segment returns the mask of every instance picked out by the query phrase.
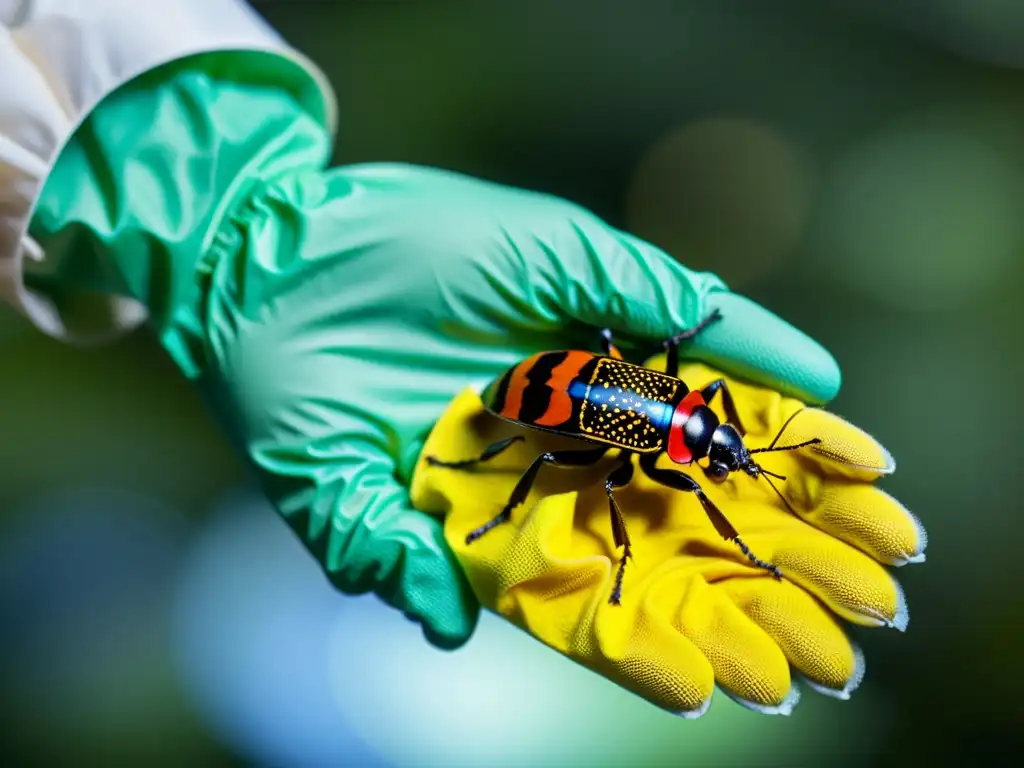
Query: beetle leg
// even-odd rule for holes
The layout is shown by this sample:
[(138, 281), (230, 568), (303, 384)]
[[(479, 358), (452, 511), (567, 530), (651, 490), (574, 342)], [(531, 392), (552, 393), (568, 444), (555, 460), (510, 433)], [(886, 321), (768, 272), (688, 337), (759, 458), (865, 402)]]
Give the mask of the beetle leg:
[(612, 340), (612, 333), (610, 329), (606, 328), (601, 330), (601, 348), (604, 356), (620, 360), (623, 359), (620, 351), (614, 344)]
[(634, 471), (632, 460), (632, 454), (624, 451), (621, 455), (620, 464), (606, 476), (605, 489), (608, 497), (614, 541), (616, 548), (623, 547), (623, 553), (619, 563), (614, 586), (609, 600), (609, 604), (618, 605), (620, 602), (624, 572), (627, 560), (632, 559), (631, 543), (623, 516), (613, 493), (614, 490), (625, 486), (631, 481)]
[(727, 384), (724, 379), (719, 379), (709, 384), (701, 390), (701, 394), (704, 400), (709, 406), (716, 395), (720, 393), (727, 418), (727, 421), (736, 427), (741, 436), (745, 436), (745, 431), (737, 411), (734, 400)]
[(476, 464), (486, 462), (500, 454), (516, 442), (525, 440), (523, 435), (511, 437), (494, 443), (487, 447), (480, 456), (469, 459), (453, 461), (445, 461), (433, 456), (427, 456), (425, 460), (429, 465), (457, 469), (467, 468)]
[(588, 450), (567, 450), (544, 453), (536, 458), (519, 479), (502, 511), (491, 520), (468, 534), (465, 542), (469, 544), (478, 539), (495, 527), (509, 520), (513, 509), (525, 501), (541, 467), (547, 464), (565, 467), (585, 467), (597, 463), (607, 451), (607, 447)]
[(663, 342), (663, 346), (667, 353), (665, 373), (670, 376), (677, 377), (678, 371), (678, 346), (680, 342), (691, 340), (712, 323), (722, 318), (720, 311), (716, 309), (703, 319), (694, 327), (681, 332)]
[(695, 493), (705, 512), (718, 533), (727, 541), (734, 541), (746, 557), (756, 566), (772, 572), (777, 579), (783, 575), (777, 566), (759, 559), (740, 538), (736, 530), (721, 511), (708, 497), (695, 480), (685, 473), (674, 470), (658, 468), (655, 464), (658, 454), (643, 454), (640, 459), (641, 468), (647, 476), (659, 484), (681, 491)]

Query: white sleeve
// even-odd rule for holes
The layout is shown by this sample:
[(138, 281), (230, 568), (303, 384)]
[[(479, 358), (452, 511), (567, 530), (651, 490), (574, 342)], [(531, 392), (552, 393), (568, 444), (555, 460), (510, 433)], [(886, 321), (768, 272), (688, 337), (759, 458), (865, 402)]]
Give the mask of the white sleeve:
[[(46, 297), (26, 289), (22, 279), (22, 259), (45, 260), (45, 253), (25, 234), (39, 193), (59, 150), (97, 103), (114, 89), (149, 69), (192, 54), (226, 50), (261, 51), (280, 55), (296, 65), (295, 96), (335, 134), (336, 98), (321, 70), (289, 45), (242, 0), (0, 0), (0, 297), (46, 333), (65, 340), (73, 340), (55, 307)], [(117, 297), (97, 297), (103, 325), (118, 333), (144, 321), (145, 309), (133, 300)]]

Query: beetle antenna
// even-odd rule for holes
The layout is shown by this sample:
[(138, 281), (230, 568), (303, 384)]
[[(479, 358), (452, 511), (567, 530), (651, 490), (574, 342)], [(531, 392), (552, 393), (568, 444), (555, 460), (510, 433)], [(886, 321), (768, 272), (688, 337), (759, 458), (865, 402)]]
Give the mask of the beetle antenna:
[(792, 446), (777, 448), (776, 446), (780, 438), (793, 419), (801, 412), (802, 409), (792, 414), (782, 425), (774, 438), (767, 447), (749, 450), (749, 453), (772, 452), (794, 450), (807, 445), (820, 442), (820, 440), (816, 439)]
[(785, 478), (776, 474), (761, 469), (761, 475), (786, 507), (794, 516), (799, 516), (778, 488), (772, 481), (770, 478), (773, 477), (784, 480)]
[(770, 451), (774, 450), (775, 446), (787, 427), (799, 411), (796, 413), (792, 414), (783, 424), (773, 440), (765, 450)]
[(785, 446), (775, 447), (775, 441), (768, 447), (754, 449), (750, 449), (748, 452), (752, 454), (764, 452), (775, 452), (790, 451), (822, 442), (820, 438), (815, 438), (796, 444)]

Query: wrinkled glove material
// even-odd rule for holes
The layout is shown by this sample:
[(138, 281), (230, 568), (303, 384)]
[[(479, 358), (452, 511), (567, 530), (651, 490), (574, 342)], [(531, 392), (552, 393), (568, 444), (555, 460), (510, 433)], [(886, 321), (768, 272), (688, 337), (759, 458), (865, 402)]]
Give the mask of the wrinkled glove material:
[(46, 245), (49, 260), (28, 277), (67, 305), (82, 291), (110, 292), (135, 298), (146, 305), (162, 342), (186, 374), (197, 375), (196, 343), (203, 340), (202, 320), (197, 316), (201, 282), (196, 269), (201, 258), (212, 264), (224, 250), (237, 249), (230, 217), (245, 216), (245, 206), (276, 180), (319, 169), (330, 157), (331, 143), (321, 121), (304, 111), (278, 88), (220, 81), (205, 69), (193, 70), (185, 59), (148, 73), (114, 94), (95, 111), (66, 146), (45, 185), (32, 222), (31, 233)]
[(119, 89), (102, 103), (67, 144), (43, 190), (30, 231), (47, 253), (46, 269), (29, 279), (67, 309), (82, 291), (107, 291), (136, 298), (148, 307), (151, 326), (182, 371), (198, 384), (240, 451), (252, 463), (270, 499), (340, 589), (353, 594), (370, 590), (421, 623), (431, 642), (450, 648), (466, 640), (474, 626), (478, 604), (437, 520), (411, 507), (407, 487), (424, 441), (457, 392), (484, 384), (522, 356), (592, 338), (594, 327), (610, 326), (626, 344), (655, 343), (719, 308), (725, 318), (700, 337), (693, 353), (818, 402), (833, 397), (841, 382), (835, 361), (819, 345), (751, 301), (730, 293), (714, 275), (689, 271), (664, 254), (561, 199), (507, 188), (443, 171), (398, 165), (367, 165), (324, 170), (332, 149), (326, 130), (283, 90), (218, 73), (206, 57), (165, 66)]
[[(926, 538), (917, 519), (873, 482), (895, 469), (891, 455), (871, 437), (837, 416), (765, 389), (728, 379), (751, 447), (767, 446), (782, 429), (780, 446), (818, 437), (823, 441), (798, 453), (764, 454), (763, 466), (788, 478), (776, 483), (797, 514), (789, 512), (766, 483), (741, 474), (717, 487), (692, 466), (689, 470), (755, 553), (782, 568), (782, 581), (751, 565), (735, 545), (719, 537), (694, 495), (658, 486), (637, 469), (629, 485), (614, 492), (632, 540), (633, 560), (627, 563), (620, 606), (608, 603), (621, 550), (615, 547), (604, 484), (611, 457), (595, 468), (544, 467), (527, 501), (513, 512), (512, 519), (467, 545), (466, 535), (500, 511), (519, 476), (534, 458), (546, 451), (585, 446), (577, 441), (530, 431), (487, 413), (477, 392), (468, 389), (455, 400), (428, 439), (411, 488), (415, 506), (445, 518), (445, 534), (483, 604), (549, 646), (663, 708), (688, 717), (705, 713), (715, 685), (742, 704), (765, 713), (788, 713), (799, 698), (796, 676), (824, 694), (847, 699), (863, 678), (865, 659), (844, 631), (843, 622), (904, 629), (910, 616), (900, 587), (884, 566), (922, 561)], [(455, 461), (479, 455), (490, 443), (519, 434), (528, 440), (471, 470), (429, 465), (427, 455)], [(679, 376), (695, 389), (722, 377), (719, 372), (699, 364), (682, 365)], [(650, 365), (662, 369), (664, 355)]]

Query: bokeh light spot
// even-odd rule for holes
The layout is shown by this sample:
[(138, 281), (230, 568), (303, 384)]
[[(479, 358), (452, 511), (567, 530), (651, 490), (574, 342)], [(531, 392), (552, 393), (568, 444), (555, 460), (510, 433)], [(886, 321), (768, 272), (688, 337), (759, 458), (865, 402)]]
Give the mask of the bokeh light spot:
[(115, 489), (79, 487), (40, 495), (5, 510), (0, 548), (0, 614), (4, 631), (0, 635), (0, 663), (8, 750), (27, 750), (42, 764), (147, 764), (159, 759), (190, 765), (207, 756), (213, 746), (188, 708), (175, 679), (170, 640), (170, 609), (173, 584), (189, 530), (186, 519), (154, 498)]
[(974, 58), (995, 64), (1019, 67), (1024, 65), (1024, 5), (1017, 0), (930, 0), (926, 13), (912, 13), (910, 23), (924, 26), (951, 48)]
[(810, 174), (806, 162), (794, 145), (773, 129), (752, 121), (722, 118), (699, 121), (674, 130), (653, 145), (639, 163), (629, 187), (627, 203), (627, 222), (631, 231), (667, 251), (688, 267), (715, 272), (733, 288), (760, 278), (795, 250), (806, 225), (810, 195)]
[(373, 768), (382, 764), (346, 723), (333, 698), (329, 669), (331, 634), (338, 617), (348, 614), (350, 601), (331, 587), (317, 564), (271, 506), (256, 492), (241, 489), (222, 500), (195, 540), (186, 561), (178, 591), (175, 634), (178, 665), (186, 691), (209, 728), (238, 755), (262, 765), (308, 768), (351, 766)]
[(855, 146), (841, 157), (826, 181), (821, 204), (821, 218), (816, 221), (815, 258), (830, 275), (855, 290), (897, 309), (919, 311), (954, 311), (990, 292), (1015, 264), (1024, 245), (1024, 219), (1019, 215), (1024, 189), (1021, 176), (1009, 161), (985, 144), (958, 133), (921, 129), (896, 129)]

